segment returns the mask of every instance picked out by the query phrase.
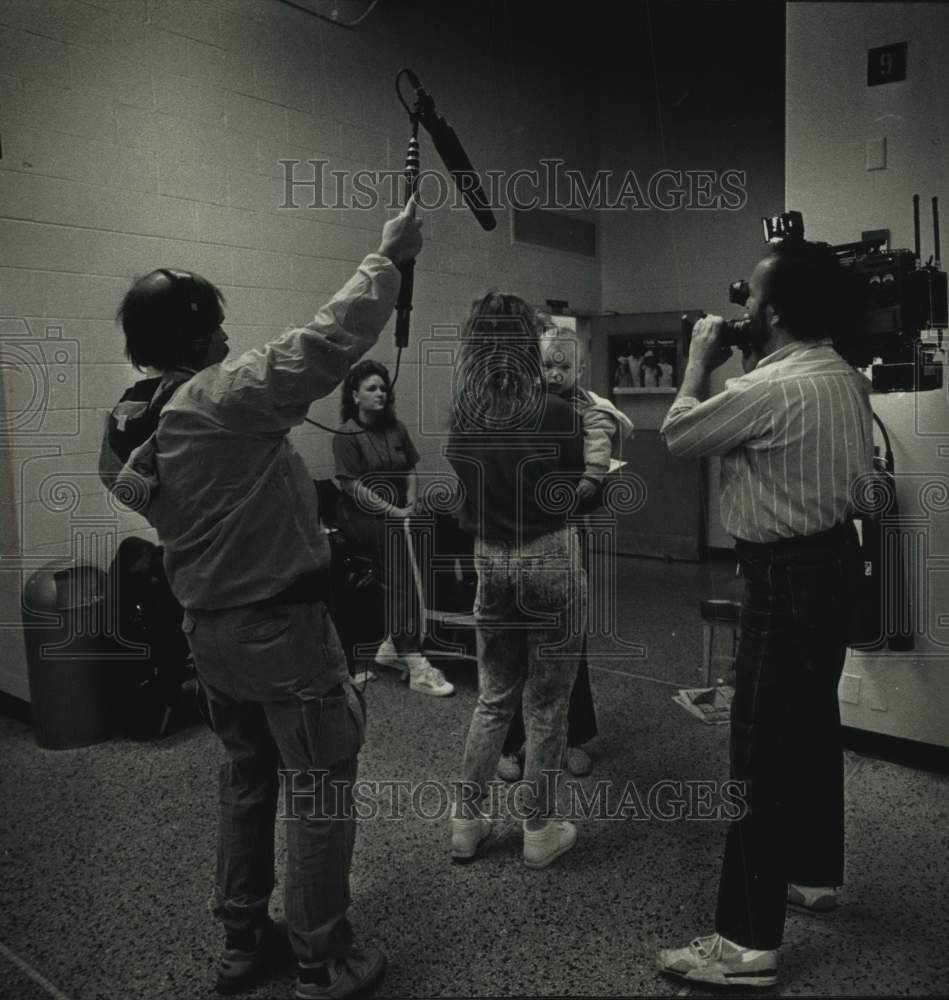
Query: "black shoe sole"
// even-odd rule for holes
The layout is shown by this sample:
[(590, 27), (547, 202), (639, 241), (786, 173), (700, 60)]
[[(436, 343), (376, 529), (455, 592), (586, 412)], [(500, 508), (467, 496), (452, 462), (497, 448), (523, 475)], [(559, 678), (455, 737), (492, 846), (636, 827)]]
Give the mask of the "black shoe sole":
[(762, 989), (770, 989), (780, 985), (780, 978), (762, 975), (738, 976), (728, 977), (726, 981), (708, 980), (692, 977), (685, 973), (659, 968), (659, 973), (681, 983), (711, 992), (738, 987)]

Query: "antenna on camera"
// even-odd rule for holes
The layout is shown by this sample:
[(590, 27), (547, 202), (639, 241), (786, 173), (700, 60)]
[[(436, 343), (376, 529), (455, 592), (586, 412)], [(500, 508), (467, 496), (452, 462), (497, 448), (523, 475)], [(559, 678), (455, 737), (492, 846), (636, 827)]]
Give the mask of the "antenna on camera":
[(919, 195), (914, 193), (913, 198), (914, 241), (914, 250), (916, 262), (919, 262), (921, 258), (920, 233), (919, 200)]
[(934, 262), (936, 269), (940, 269), (941, 265), (940, 254), (940, 238), (939, 227), (938, 204), (938, 197), (933, 195), (932, 200), (933, 226), (934, 244)]

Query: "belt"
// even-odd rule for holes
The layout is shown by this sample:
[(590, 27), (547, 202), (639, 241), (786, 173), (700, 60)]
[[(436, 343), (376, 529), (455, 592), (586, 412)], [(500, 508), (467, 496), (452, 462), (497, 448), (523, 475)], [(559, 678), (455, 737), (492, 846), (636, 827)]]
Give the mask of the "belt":
[(744, 553), (749, 555), (770, 553), (774, 554), (800, 552), (836, 548), (849, 538), (854, 530), (850, 521), (835, 525), (832, 529), (810, 535), (785, 537), (769, 542), (753, 542), (742, 539), (736, 539), (736, 552), (740, 555)]
[(328, 605), (330, 590), (330, 573), (328, 569), (323, 569), (306, 574), (298, 578), (286, 588), (276, 594), (255, 603), (256, 607), (268, 607), (276, 605), (287, 604), (321, 602)]

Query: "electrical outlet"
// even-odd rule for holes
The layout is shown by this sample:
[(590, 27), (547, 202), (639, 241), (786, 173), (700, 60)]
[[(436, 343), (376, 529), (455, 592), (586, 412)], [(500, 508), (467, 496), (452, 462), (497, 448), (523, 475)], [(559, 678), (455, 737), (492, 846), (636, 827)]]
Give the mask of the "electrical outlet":
[(839, 697), (842, 702), (855, 705), (859, 704), (860, 700), (860, 693), (861, 677), (858, 675), (843, 673), (839, 688)]
[(874, 683), (867, 685), (866, 696), (865, 700), (868, 706), (872, 711), (881, 712), (888, 712), (888, 704), (885, 690), (879, 685)]
[(868, 171), (886, 169), (886, 137), (879, 137), (866, 140), (866, 168)]

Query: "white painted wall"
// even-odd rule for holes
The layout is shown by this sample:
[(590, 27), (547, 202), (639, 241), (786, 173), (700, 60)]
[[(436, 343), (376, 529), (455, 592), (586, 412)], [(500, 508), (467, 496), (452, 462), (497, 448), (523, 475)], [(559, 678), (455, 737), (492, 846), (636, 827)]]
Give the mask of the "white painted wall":
[[(945, 49), (949, 33), (949, 6), (917, 3), (806, 3), (787, 6), (787, 90), (786, 177), (787, 207), (803, 211), (807, 236), (837, 244), (859, 238), (862, 230), (888, 228), (892, 247), (913, 247), (912, 194), (919, 193), (923, 201), (922, 242), (924, 258), (932, 253), (929, 199), (937, 194), (949, 211), (949, 79), (945, 71)], [(901, 512), (917, 519), (915, 526), (924, 536), (927, 554), (917, 566), (922, 593), (916, 607), (922, 633), (914, 654), (850, 655), (841, 687), (842, 711), (846, 725), (949, 746), (949, 512), (944, 497), (949, 495), (949, 371), (944, 391), (919, 394), (889, 394), (873, 397), (874, 408), (888, 425), (895, 448)], [(866, 86), (867, 49), (902, 41), (908, 42), (907, 81), (873, 87)], [(866, 170), (866, 141), (885, 137), (888, 163), (885, 170)]]
[[(301, 191), (298, 209), (285, 209), (279, 159), (328, 158), (329, 170), (402, 169), (408, 135), (407, 117), (395, 98), (394, 79), (401, 66), (414, 67), (481, 171), (510, 171), (558, 154), (587, 172), (597, 155), (590, 83), (570, 61), (551, 64), (552, 48), (531, 5), (380, 4), (363, 25), (351, 32), (275, 0), (0, 0), (0, 99), (3, 155), (0, 161), (0, 345), (4, 385), (0, 431), (0, 689), (28, 698), (19, 611), (21, 573), (62, 554), (101, 562), (102, 553), (78, 551), (91, 530), (114, 537), (150, 533), (144, 520), (111, 509), (95, 474), (103, 417), (136, 375), (125, 362), (113, 314), (131, 279), (162, 265), (197, 270), (221, 287), (227, 299), (227, 331), (237, 352), (307, 320), (377, 243), (385, 211), (309, 207), (313, 198)], [(418, 345), (435, 325), (459, 324), (476, 296), (497, 282), (533, 301), (565, 298), (580, 311), (600, 308), (598, 260), (512, 244), (506, 210), (493, 234), (484, 234), (468, 211), (424, 211), (427, 244), (416, 269), (412, 346), (404, 355), (399, 382), (400, 413), (423, 455), (423, 467), (438, 468), (441, 439), (420, 429), (419, 400), (444, 400), (449, 368), (420, 370)], [(306, 425), (294, 436), (316, 479), (332, 473), (330, 435)], [(338, 397), (315, 404), (311, 416), (331, 426), (337, 422)], [(391, 365), (395, 352), (389, 327), (373, 356)], [(423, 132), (422, 167), (441, 165)], [(48, 491), (61, 481), (73, 492), (56, 503)], [(32, 375), (50, 379), (35, 402)], [(444, 406), (435, 405), (436, 432), (444, 426)], [(43, 411), (40, 422), (15, 419)], [(24, 351), (37, 352), (33, 361), (21, 364)]]

